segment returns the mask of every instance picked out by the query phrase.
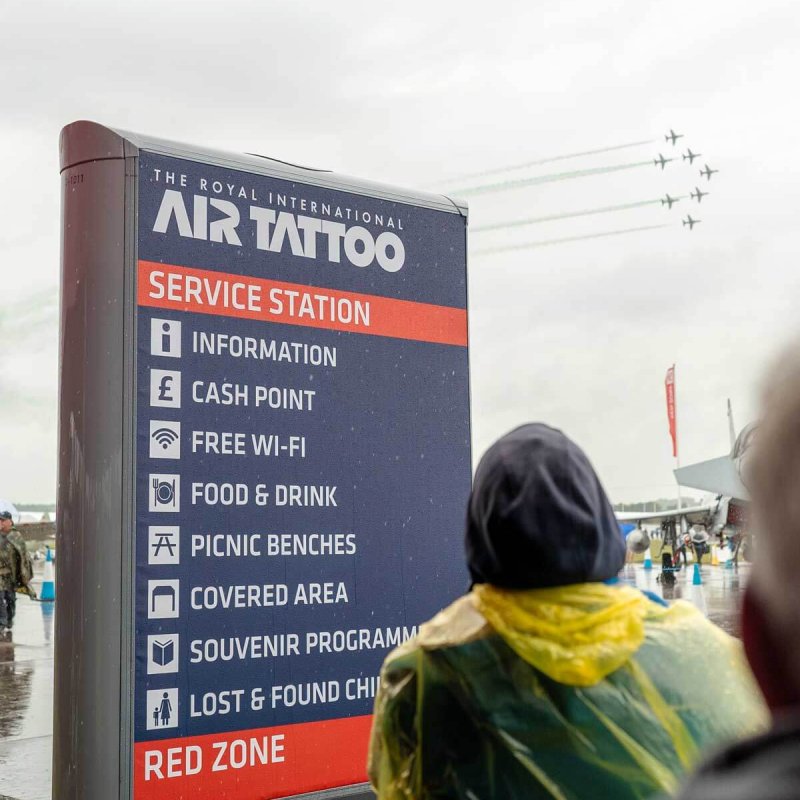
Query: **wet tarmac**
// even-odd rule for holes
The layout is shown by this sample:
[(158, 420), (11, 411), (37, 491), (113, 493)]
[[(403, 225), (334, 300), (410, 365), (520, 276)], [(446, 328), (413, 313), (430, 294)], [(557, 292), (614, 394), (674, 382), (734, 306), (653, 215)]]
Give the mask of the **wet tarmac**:
[[(20, 596), (18, 603), (13, 644), (0, 644), (0, 800), (51, 800), (53, 664), (53, 629), (57, 604), (35, 602)], [(736, 636), (739, 603), (749, 572), (747, 564), (735, 568), (702, 566), (702, 585), (693, 585), (693, 567), (677, 573), (674, 587), (660, 583), (660, 569), (645, 570), (642, 565), (628, 565), (621, 575), (622, 580), (641, 589), (651, 591), (668, 600), (684, 599), (693, 603), (725, 630)]]
[(14, 628), (13, 644), (0, 643), (0, 800), (51, 800), (53, 666), (53, 631), (55, 616), (55, 604), (35, 602), (18, 594), (17, 613)]
[(644, 590), (652, 592), (668, 601), (682, 599), (692, 603), (716, 624), (731, 635), (739, 637), (738, 621), (741, 599), (750, 571), (750, 565), (745, 563), (737, 567), (713, 566), (705, 565), (700, 568), (701, 585), (693, 585), (694, 569), (692, 564), (675, 574), (675, 583), (672, 587), (661, 582), (661, 568), (645, 570), (642, 565), (628, 565), (620, 576), (623, 581)]

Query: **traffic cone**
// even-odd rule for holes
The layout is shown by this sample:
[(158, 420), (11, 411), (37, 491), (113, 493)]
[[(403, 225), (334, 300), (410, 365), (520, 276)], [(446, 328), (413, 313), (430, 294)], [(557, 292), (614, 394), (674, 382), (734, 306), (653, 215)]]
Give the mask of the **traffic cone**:
[(700, 570), (699, 564), (695, 563), (694, 568), (692, 581), (692, 585), (699, 586), (697, 585), (702, 585), (702, 578)]
[(719, 566), (719, 562), (718, 551), (717, 545), (712, 544), (711, 549), (711, 566)]
[(701, 583), (700, 585), (691, 585), (687, 587), (685, 597), (690, 602), (705, 616), (708, 616), (708, 610), (704, 590), (704, 588)]
[(42, 611), (43, 629), (45, 642), (49, 643), (52, 639), (55, 607), (53, 602), (48, 602), (44, 603), (40, 603), (39, 606)]
[(646, 570), (652, 570), (653, 566), (652, 561), (651, 548), (648, 546), (644, 554), (644, 558), (643, 567)]
[(54, 570), (52, 552), (48, 546), (46, 554), (46, 558), (44, 568), (43, 581), (40, 596), (40, 601), (55, 601), (55, 593)]

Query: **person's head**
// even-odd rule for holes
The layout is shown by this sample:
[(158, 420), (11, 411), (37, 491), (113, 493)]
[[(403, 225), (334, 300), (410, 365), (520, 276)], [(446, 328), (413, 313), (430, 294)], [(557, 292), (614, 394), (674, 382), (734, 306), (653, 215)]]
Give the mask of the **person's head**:
[(3, 533), (7, 533), (12, 529), (13, 525), (13, 518), (10, 512), (6, 511), (0, 511), (0, 529)]
[(485, 454), (478, 465), (468, 506), (466, 540), (467, 561), (473, 583), (486, 583), (509, 589), (541, 588), (607, 580), (616, 576), (625, 563), (625, 544), (612, 508), (596, 474), (583, 451), (559, 431), (538, 423), (521, 426), (495, 442)]
[(762, 413), (747, 460), (743, 467), (743, 479), (752, 495), (755, 556), (751, 580), (746, 592), (742, 622), (742, 632), (748, 659), (770, 707), (776, 711), (800, 705), (800, 342), (786, 350), (767, 375), (762, 403)]

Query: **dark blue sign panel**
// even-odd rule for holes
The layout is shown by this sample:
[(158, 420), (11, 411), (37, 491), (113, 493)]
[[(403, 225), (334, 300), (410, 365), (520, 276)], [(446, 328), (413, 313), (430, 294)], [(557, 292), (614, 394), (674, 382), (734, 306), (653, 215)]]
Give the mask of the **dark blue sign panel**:
[(142, 152), (140, 159), (138, 222), (135, 769), (135, 798), (270, 798), (363, 781), (372, 702), (383, 657), (468, 585), (462, 557), (462, 525), (470, 482), (465, 219), (459, 215)]

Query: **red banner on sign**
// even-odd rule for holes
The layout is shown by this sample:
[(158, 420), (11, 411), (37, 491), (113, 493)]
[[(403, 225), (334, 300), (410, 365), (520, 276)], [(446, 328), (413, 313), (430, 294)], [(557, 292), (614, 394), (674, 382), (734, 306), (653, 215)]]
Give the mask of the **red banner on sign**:
[(227, 733), (136, 743), (134, 751), (134, 797), (140, 800), (265, 800), (365, 782), (367, 753), (372, 716), (357, 717)]
[(145, 306), (318, 328), (461, 346), (467, 346), (467, 311), (463, 309), (263, 279), (240, 275), (139, 260), (137, 304)]
[(665, 380), (667, 411), (670, 435), (672, 440), (673, 452), (673, 456), (677, 458), (678, 452), (676, 414), (675, 366), (676, 365), (672, 365), (667, 372)]

